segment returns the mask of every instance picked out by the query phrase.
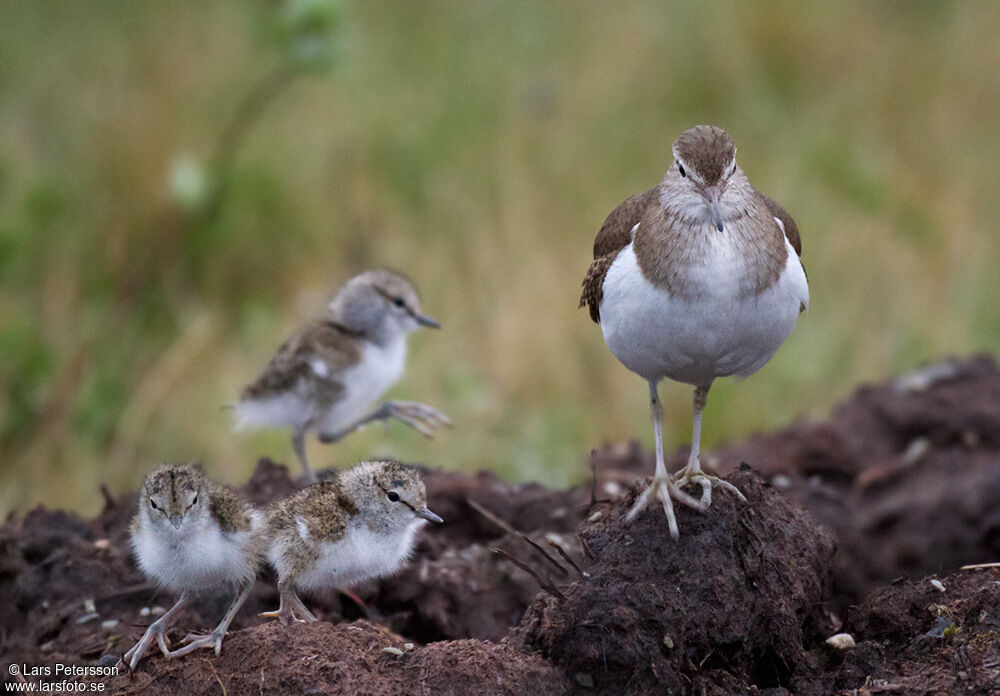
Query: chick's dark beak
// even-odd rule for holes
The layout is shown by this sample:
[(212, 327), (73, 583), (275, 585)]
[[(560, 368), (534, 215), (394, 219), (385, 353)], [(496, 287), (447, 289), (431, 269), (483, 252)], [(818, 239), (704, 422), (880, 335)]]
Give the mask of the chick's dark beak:
[(426, 507), (420, 509), (415, 511), (417, 516), (421, 518), (429, 521), (435, 523), (442, 523), (443, 519), (439, 516), (431, 511)]
[(441, 328), (441, 324), (434, 319), (428, 316), (420, 314), (416, 314), (414, 318), (419, 325), (430, 328), (439, 329)]
[(179, 529), (182, 523), (183, 519), (181, 515), (170, 515), (169, 520), (174, 529)]

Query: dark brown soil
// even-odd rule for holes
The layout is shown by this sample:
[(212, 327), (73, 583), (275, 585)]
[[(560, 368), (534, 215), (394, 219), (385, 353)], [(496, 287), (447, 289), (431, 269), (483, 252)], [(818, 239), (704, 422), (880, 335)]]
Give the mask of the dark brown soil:
[[(1000, 561), (1000, 369), (988, 358), (975, 358), (861, 390), (823, 422), (804, 422), (721, 449), (706, 458), (746, 493), (748, 506), (719, 491), (707, 515), (679, 508), (681, 539), (670, 541), (661, 511), (650, 509), (629, 525), (622, 517), (653, 463), (636, 445), (607, 446), (591, 454), (597, 480), (566, 492), (506, 483), (489, 474), (467, 475), (428, 469), (429, 501), (448, 522), (425, 533), (412, 564), (392, 578), (355, 588), (366, 607), (335, 593), (309, 599), (322, 622), (285, 628), (255, 616), (277, 604), (272, 577), (262, 576), (217, 658), (209, 651), (173, 661), (151, 655), (131, 674), (104, 680), (111, 693), (190, 694), (505, 694), (594, 693), (623, 694), (1000, 694), (1000, 569), (959, 571), (961, 564)], [(128, 552), (127, 528), (136, 500), (124, 494), (92, 520), (41, 508), (0, 525), (0, 670), (9, 680), (8, 663), (31, 665), (111, 663), (138, 638), (159, 609), (169, 607), (175, 597), (155, 590), (136, 570)], [(284, 467), (264, 459), (242, 491), (263, 505), (297, 488)], [(214, 626), (230, 598), (205, 597), (184, 613), (170, 637)], [(857, 647), (839, 652), (822, 641), (837, 630), (852, 633)], [(527, 573), (492, 548), (499, 547), (534, 571)]]

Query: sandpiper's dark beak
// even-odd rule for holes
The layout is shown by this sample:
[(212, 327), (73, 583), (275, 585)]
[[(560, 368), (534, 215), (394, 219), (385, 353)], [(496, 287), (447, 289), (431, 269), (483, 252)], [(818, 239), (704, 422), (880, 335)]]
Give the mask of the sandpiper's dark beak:
[(704, 193), (707, 202), (710, 215), (712, 221), (717, 230), (721, 232), (724, 228), (722, 220), (720, 201), (722, 193), (721, 188), (717, 185), (712, 185), (705, 188)]
[(443, 519), (439, 516), (431, 511), (426, 507), (420, 509), (415, 511), (417, 516), (424, 519), (434, 523), (442, 523)]
[(424, 326), (429, 328), (440, 329), (441, 325), (438, 321), (428, 316), (420, 314), (416, 314), (414, 318), (419, 325)]
[(183, 519), (181, 515), (172, 515), (168, 518), (171, 524), (175, 529), (179, 529), (182, 523)]

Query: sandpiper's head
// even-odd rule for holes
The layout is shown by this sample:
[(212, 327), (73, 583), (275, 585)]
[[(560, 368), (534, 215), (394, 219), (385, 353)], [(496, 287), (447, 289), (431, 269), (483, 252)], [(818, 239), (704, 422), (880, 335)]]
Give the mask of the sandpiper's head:
[(698, 125), (683, 132), (673, 144), (673, 162), (665, 177), (664, 182), (677, 206), (685, 208), (685, 212), (692, 217), (702, 217), (709, 220), (720, 232), (736, 206), (733, 194), (729, 195), (732, 183), (743, 178), (736, 162), (736, 148), (730, 136), (722, 129), (715, 126)]
[(207, 519), (209, 515), (207, 496), (204, 491), (205, 477), (200, 464), (196, 463), (162, 467), (152, 472), (147, 476), (140, 492), (139, 511), (140, 519), (154, 529), (180, 533), (185, 531)]
[(441, 523), (442, 519), (428, 509), (425, 485), (417, 467), (394, 460), (386, 459), (361, 463), (340, 475), (345, 492), (353, 502), (358, 512), (373, 527), (391, 530), (401, 530), (411, 527), (418, 527), (430, 522)]
[(406, 334), (420, 327), (441, 328), (438, 322), (422, 313), (417, 293), (411, 281), (399, 273), (386, 270), (370, 270), (353, 277), (339, 292), (330, 304), (330, 313), (348, 328), (367, 333), (381, 339), (390, 339), (401, 334)]

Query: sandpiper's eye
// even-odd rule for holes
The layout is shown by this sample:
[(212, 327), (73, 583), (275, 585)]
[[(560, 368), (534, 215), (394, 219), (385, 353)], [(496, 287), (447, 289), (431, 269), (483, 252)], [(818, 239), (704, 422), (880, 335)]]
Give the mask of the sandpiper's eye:
[(198, 502), (199, 498), (199, 494), (196, 494), (194, 498), (191, 503), (187, 506), (188, 511), (189, 510), (195, 506)]
[(405, 306), (405, 301), (401, 298), (396, 298), (392, 301), (394, 305), (401, 308)]
[(150, 506), (155, 510), (160, 510), (159, 506), (158, 506), (152, 498), (150, 498), (149, 501)]
[(683, 166), (679, 162), (678, 164), (678, 168), (679, 172), (682, 177), (686, 177), (686, 172)]
[(389, 501), (394, 502), (398, 502), (400, 498), (397, 492), (391, 490), (386, 492), (386, 496)]

